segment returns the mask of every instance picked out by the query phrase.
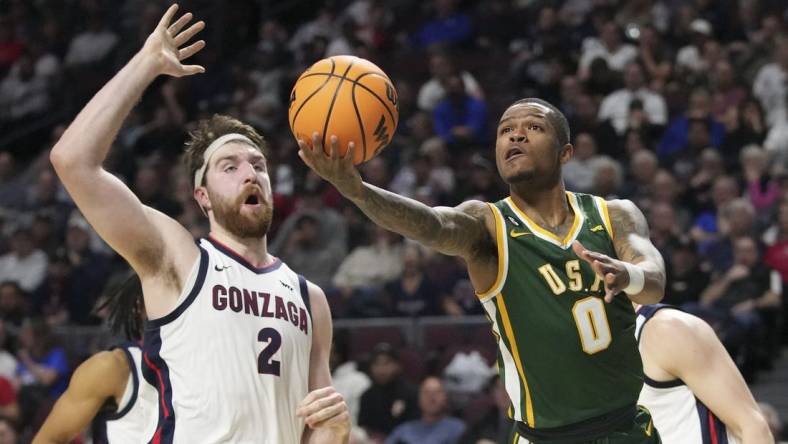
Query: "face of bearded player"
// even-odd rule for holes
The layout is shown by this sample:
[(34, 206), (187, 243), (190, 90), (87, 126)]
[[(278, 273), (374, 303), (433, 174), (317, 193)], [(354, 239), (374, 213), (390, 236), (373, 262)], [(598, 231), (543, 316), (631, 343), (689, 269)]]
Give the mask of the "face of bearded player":
[(259, 150), (242, 142), (229, 142), (217, 150), (211, 158), (206, 175), (205, 187), (215, 222), (232, 234), (241, 238), (260, 238), (266, 235), (271, 223), (273, 212), (273, 201), (270, 181), (265, 158)]

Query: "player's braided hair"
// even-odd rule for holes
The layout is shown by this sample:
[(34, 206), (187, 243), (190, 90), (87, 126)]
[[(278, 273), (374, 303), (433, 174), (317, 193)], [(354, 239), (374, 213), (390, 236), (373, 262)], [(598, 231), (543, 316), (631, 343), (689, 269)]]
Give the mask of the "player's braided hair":
[(197, 127), (189, 133), (189, 138), (185, 145), (184, 161), (189, 178), (193, 180), (196, 171), (203, 165), (204, 161), (203, 155), (205, 151), (212, 142), (223, 135), (234, 133), (243, 135), (250, 139), (263, 154), (267, 156), (268, 147), (266, 141), (253, 127), (227, 115), (214, 114), (211, 118), (202, 120), (197, 123)]
[(130, 273), (130, 275), (117, 284), (108, 289), (104, 301), (97, 307), (96, 311), (108, 310), (107, 325), (114, 334), (124, 336), (127, 340), (136, 341), (142, 339), (145, 310), (140, 279), (135, 273)]

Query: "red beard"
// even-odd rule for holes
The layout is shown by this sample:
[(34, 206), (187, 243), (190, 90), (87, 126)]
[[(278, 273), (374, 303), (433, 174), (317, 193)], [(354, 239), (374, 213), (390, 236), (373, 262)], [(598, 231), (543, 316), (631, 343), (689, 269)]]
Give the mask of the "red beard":
[[(237, 198), (230, 201), (222, 199), (209, 191), (208, 195), (212, 203), (212, 209), (216, 222), (230, 233), (240, 238), (261, 238), (267, 234), (271, 224), (273, 213), (273, 207), (272, 202), (265, 200), (261, 189), (256, 186), (247, 186)], [(245, 203), (250, 195), (256, 195), (259, 203), (257, 207), (242, 212)]]

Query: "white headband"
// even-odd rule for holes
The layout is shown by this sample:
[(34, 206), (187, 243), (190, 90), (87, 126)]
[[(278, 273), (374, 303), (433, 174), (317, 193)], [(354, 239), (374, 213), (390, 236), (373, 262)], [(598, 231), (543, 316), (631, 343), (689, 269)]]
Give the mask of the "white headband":
[(234, 141), (239, 141), (244, 142), (254, 147), (256, 146), (254, 142), (244, 135), (236, 133), (228, 133), (214, 140), (205, 150), (203, 156), (204, 161), (202, 166), (196, 170), (194, 178), (194, 189), (198, 188), (202, 183), (204, 175), (210, 160), (213, 155), (220, 147), (229, 142)]

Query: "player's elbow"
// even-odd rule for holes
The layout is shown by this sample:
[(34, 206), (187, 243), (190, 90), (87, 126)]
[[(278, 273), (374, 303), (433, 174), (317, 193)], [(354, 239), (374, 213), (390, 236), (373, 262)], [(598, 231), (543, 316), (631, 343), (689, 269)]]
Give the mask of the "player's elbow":
[(769, 425), (763, 414), (760, 411), (754, 410), (750, 414), (733, 424), (726, 424), (733, 435), (739, 437), (744, 444), (751, 443), (773, 443), (774, 441)]

